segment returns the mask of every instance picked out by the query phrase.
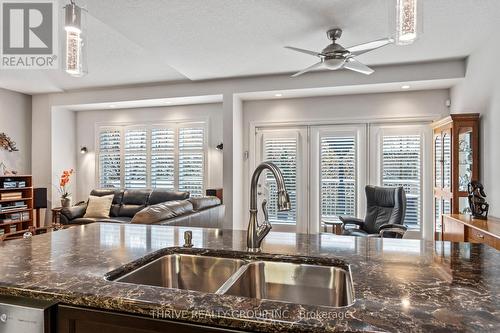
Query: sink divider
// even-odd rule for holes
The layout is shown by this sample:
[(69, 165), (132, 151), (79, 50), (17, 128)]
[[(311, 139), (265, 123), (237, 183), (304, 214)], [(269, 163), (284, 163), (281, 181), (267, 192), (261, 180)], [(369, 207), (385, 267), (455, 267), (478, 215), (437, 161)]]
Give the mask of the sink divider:
[(226, 280), (222, 286), (214, 293), (216, 294), (225, 294), (238, 280), (248, 269), (251, 266), (249, 265), (253, 262), (248, 262), (242, 266)]

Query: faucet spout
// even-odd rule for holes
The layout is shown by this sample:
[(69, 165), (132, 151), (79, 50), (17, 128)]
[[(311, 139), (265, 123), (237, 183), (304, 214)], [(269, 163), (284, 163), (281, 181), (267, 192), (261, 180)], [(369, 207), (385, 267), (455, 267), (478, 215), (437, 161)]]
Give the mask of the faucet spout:
[(248, 226), (247, 241), (247, 247), (249, 252), (259, 252), (261, 247), (262, 242), (272, 228), (267, 216), (266, 201), (264, 200), (262, 207), (265, 218), (263, 224), (259, 225), (257, 218), (257, 188), (259, 177), (264, 170), (270, 170), (276, 180), (278, 194), (277, 207), (279, 211), (287, 211), (291, 209), (291, 205), (288, 193), (286, 189), (284, 178), (280, 169), (273, 162), (263, 162), (257, 167), (252, 176), (251, 183), (250, 208), (250, 218)]

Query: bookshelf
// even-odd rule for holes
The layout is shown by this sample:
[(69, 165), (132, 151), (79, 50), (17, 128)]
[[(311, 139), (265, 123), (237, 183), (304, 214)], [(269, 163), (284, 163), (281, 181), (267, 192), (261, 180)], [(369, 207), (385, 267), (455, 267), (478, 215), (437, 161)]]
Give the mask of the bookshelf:
[(0, 176), (0, 238), (8, 235), (26, 231), (33, 226), (33, 184), (31, 175), (11, 175), (7, 176)]

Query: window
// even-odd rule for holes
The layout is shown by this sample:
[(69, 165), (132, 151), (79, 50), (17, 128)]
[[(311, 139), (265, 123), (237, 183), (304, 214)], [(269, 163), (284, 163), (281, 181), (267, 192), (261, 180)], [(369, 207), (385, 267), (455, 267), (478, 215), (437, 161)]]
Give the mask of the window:
[(121, 131), (118, 129), (102, 128), (99, 134), (99, 153), (98, 163), (100, 172), (99, 173), (99, 183), (101, 188), (120, 187), (121, 181), (121, 155), (120, 151), (121, 143)]
[(402, 186), (406, 192), (407, 202), (407, 207), (405, 219), (405, 224), (410, 227), (417, 228), (420, 221), (421, 205), (421, 139), (420, 135), (383, 135), (383, 141), (382, 152), (383, 156), (382, 169), (382, 186), (394, 187), (398, 186)]
[(111, 126), (101, 127), (98, 132), (98, 150), (97, 154), (98, 166), (98, 185), (103, 188), (154, 188), (159, 187), (171, 190), (188, 191), (194, 196), (200, 196), (204, 193), (206, 174), (205, 160), (206, 156), (206, 125), (202, 122), (194, 123), (176, 123), (157, 125)]
[(138, 129), (128, 128), (125, 130), (124, 161), (124, 180), (125, 188), (130, 189), (143, 188), (147, 187), (147, 129)]
[(261, 161), (271, 160), (278, 165), (283, 173), (292, 204), (292, 210), (288, 212), (278, 212), (276, 208), (276, 184), (271, 174), (260, 178), (264, 186), (257, 190), (260, 199), (268, 198), (269, 218), (280, 231), (294, 231), (306, 233), (316, 233), (325, 230), (325, 221), (335, 221), (342, 215), (363, 218), (366, 212), (366, 197), (364, 189), (367, 184), (390, 187), (403, 186), (407, 197), (407, 209), (404, 224), (415, 231), (423, 231), (422, 226), (432, 220), (426, 208), (432, 206), (432, 200), (428, 193), (432, 186), (426, 177), (433, 163), (426, 155), (432, 144), (430, 127), (426, 124), (381, 124), (355, 124), (256, 128), (255, 135), (255, 167)]
[(159, 187), (171, 190), (175, 190), (175, 129), (171, 128), (162, 128), (160, 127), (151, 129), (151, 188)]
[(356, 150), (356, 139), (355, 135), (346, 135), (336, 136), (326, 134), (320, 138), (320, 169), (321, 175), (320, 179), (321, 197), (321, 221), (336, 220), (339, 215), (350, 216), (356, 216), (357, 187), (356, 182), (357, 157)]
[[(274, 163), (281, 169), (284, 179), (285, 184), (291, 203), (291, 209), (288, 211), (278, 211), (277, 206), (277, 187), (275, 179), (271, 172), (264, 171), (259, 179), (258, 189), (257, 187), (259, 213), (262, 211), (261, 206), (262, 201), (266, 198), (269, 219), (273, 224), (273, 230), (280, 231), (307, 233), (308, 212), (307, 199), (308, 192), (307, 185), (307, 178), (308, 174), (307, 169), (308, 158), (307, 143), (307, 129), (304, 127), (295, 127), (291, 128), (274, 128), (270, 129), (256, 128), (256, 153), (254, 162), (255, 167), (263, 161), (270, 161)], [(254, 167), (250, 172), (253, 173)]]
[(297, 137), (268, 137), (264, 138), (264, 161), (272, 161), (279, 167), (283, 174), (287, 191), (289, 195), (292, 209), (288, 211), (277, 211), (277, 188), (276, 181), (271, 172), (266, 172), (265, 179), (268, 191), (268, 202), (267, 206), (269, 215), (269, 220), (273, 222), (290, 223), (295, 223), (296, 219), (297, 195)]
[(178, 142), (179, 148), (179, 191), (190, 191), (193, 196), (199, 196), (203, 195), (204, 163), (204, 129), (201, 127), (184, 127), (179, 129), (179, 138)]

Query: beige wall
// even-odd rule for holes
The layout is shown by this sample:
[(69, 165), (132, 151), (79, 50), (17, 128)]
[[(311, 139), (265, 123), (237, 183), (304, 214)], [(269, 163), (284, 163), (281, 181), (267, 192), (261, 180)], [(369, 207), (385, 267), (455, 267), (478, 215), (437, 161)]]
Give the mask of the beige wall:
[[(381, 122), (407, 119), (412, 120), (432, 119), (436, 120), (449, 114), (449, 110), (445, 104), (449, 96), (449, 89), (390, 93), (366, 94), (320, 97), (250, 101), (243, 102), (243, 149), (249, 151), (250, 157), (254, 152), (250, 151), (252, 146), (249, 142), (255, 138), (250, 131), (252, 125), (262, 125), (267, 126), (286, 123), (295, 124), (346, 124), (360, 122)], [(249, 180), (254, 167), (249, 165), (251, 160), (244, 161), (243, 214), (240, 219), (235, 219), (234, 229), (245, 229), (248, 217), (249, 201)], [(431, 223), (430, 214), (423, 214), (428, 217), (425, 223)]]
[(481, 135), (480, 140), (481, 150), (480, 154), (481, 162), (481, 179), (484, 184), (490, 207), (490, 215), (500, 217), (500, 179), (498, 169), (500, 162), (500, 150), (498, 146), (500, 139), (500, 68), (497, 63), (497, 56), (500, 52), (500, 44), (495, 37), (468, 57), (465, 80), (451, 90), (452, 108), (452, 113), (463, 113), (474, 112), (481, 113)]
[(80, 147), (84, 146), (88, 148), (88, 153), (84, 155), (77, 154), (76, 176), (78, 185), (75, 198), (78, 201), (86, 199), (90, 191), (96, 187), (95, 130), (97, 124), (144, 123), (157, 122), (203, 120), (208, 122), (208, 170), (207, 188), (222, 188), (222, 152), (215, 150), (216, 145), (222, 141), (222, 106), (219, 102), (212, 104), (188, 105), (155, 108), (140, 108), (116, 110), (81, 111), (75, 112), (76, 118), (76, 139), (75, 148), (79, 151)]
[(10, 152), (0, 149), (0, 161), (6, 165), (8, 169), (17, 171), (22, 174), (31, 174), (31, 136), (32, 130), (31, 117), (32, 113), (31, 100), (31, 96), (3, 89), (0, 88), (0, 133), (3, 132), (11, 138), (15, 142), (19, 151), (15, 152)]

